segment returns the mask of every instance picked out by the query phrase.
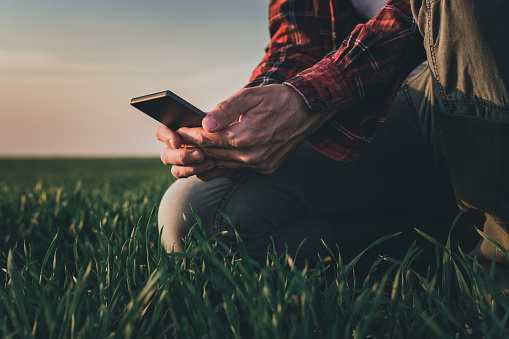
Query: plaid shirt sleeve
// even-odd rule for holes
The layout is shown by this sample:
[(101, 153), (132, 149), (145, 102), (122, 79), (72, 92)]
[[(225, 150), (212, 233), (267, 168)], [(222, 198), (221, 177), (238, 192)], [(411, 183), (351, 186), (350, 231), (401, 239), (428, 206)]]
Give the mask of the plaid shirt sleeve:
[[(362, 147), (371, 141), (373, 135), (382, 124), (399, 87), (409, 72), (425, 59), (421, 36), (412, 15), (409, 0), (390, 0), (374, 18), (365, 24), (356, 24), (361, 21), (354, 13), (349, 2), (345, 0), (330, 3), (326, 0), (277, 0), (272, 2), (269, 10), (272, 40), (267, 49), (267, 54), (253, 74), (250, 86), (284, 82), (299, 92), (311, 109), (320, 112), (337, 109), (337, 114), (308, 139), (320, 151), (331, 158), (341, 161), (353, 161), (359, 157)], [(343, 41), (337, 50), (332, 51), (335, 39), (333, 31)]]
[(342, 40), (354, 29), (356, 25), (362, 22), (361, 18), (356, 15), (349, 0), (339, 0), (341, 11), (336, 24), (334, 20), (333, 9), (329, 0), (271, 0), (269, 7), (269, 27), (271, 40), (266, 49), (266, 54), (253, 73), (248, 87), (277, 83), (281, 83), (293, 77), (302, 71), (313, 66), (336, 47), (336, 32), (340, 32), (338, 38)]

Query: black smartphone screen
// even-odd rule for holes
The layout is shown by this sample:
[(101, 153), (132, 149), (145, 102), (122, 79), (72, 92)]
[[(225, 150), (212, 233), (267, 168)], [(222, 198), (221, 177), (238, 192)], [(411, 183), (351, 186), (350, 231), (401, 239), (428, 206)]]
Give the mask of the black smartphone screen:
[(170, 91), (165, 91), (156, 93), (134, 98), (131, 101), (131, 105), (135, 107), (170, 128), (175, 130), (181, 127), (197, 127), (201, 126), (201, 119), (207, 115), (205, 113)]

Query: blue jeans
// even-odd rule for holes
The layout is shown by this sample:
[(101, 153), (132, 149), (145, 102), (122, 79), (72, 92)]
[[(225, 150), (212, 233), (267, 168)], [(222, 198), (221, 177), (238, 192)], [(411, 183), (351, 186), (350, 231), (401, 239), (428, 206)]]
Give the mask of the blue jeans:
[(301, 244), (306, 239), (299, 251), (297, 261), (311, 261), (319, 255), (329, 255), (323, 241), (335, 251), (338, 246), (344, 259), (351, 259), (375, 240), (390, 233), (404, 232), (399, 236), (372, 251), (372, 259), (380, 255), (403, 256), (413, 241), (418, 240), (422, 248), (430, 245), (415, 232), (414, 227), (445, 241), (452, 222), (458, 211), (441, 145), (437, 140), (439, 136), (437, 117), (422, 108), (431, 107), (431, 77), (428, 68), (408, 81), (400, 90), (385, 123), (357, 161), (348, 163), (338, 162), (323, 155), (306, 142), (272, 175), (264, 175), (248, 170), (237, 171), (229, 176), (202, 183), (194, 177), (177, 180), (166, 193), (161, 202), (159, 217), (159, 227), (164, 226), (163, 241), (169, 251), (175, 243), (175, 250), (183, 250), (180, 240), (190, 231), (184, 220), (184, 215), (193, 225), (194, 221), (193, 210), (202, 221), (208, 236), (223, 232), (222, 239), (235, 247), (236, 240), (233, 228), (224, 215), (231, 219), (252, 257), (262, 262), (266, 259), (267, 251), (273, 240), (278, 254), (287, 249), (293, 257)]

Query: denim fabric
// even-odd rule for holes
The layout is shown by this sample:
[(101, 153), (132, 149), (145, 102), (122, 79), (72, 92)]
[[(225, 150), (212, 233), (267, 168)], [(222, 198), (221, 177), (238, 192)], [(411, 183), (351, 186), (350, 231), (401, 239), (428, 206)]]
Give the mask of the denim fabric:
[(433, 85), (427, 69), (402, 87), (383, 126), (355, 163), (344, 163), (329, 159), (305, 143), (272, 175), (263, 175), (247, 170), (238, 171), (228, 177), (215, 179), (209, 182), (201, 182), (194, 177), (179, 180), (169, 188), (160, 205), (159, 226), (170, 225), (171, 232), (164, 241), (172, 244), (187, 233), (183, 215), (194, 224), (193, 210), (203, 222), (208, 237), (223, 231), (222, 239), (235, 247), (236, 242), (234, 230), (224, 215), (230, 219), (253, 257), (263, 263), (273, 240), (278, 254), (287, 249), (293, 256), (305, 238), (304, 244), (300, 247), (297, 260), (301, 262), (329, 254), (322, 240), (335, 251), (337, 244), (344, 259), (351, 259), (376, 239), (392, 233), (403, 232), (401, 235), (372, 251), (372, 259), (381, 254), (402, 257), (416, 239), (421, 247), (429, 245), (413, 228), (418, 228), (445, 242), (452, 221), (458, 212), (442, 150), (435, 145), (438, 133), (436, 118), (426, 116), (424, 107), (430, 106), (431, 97), (424, 94)]

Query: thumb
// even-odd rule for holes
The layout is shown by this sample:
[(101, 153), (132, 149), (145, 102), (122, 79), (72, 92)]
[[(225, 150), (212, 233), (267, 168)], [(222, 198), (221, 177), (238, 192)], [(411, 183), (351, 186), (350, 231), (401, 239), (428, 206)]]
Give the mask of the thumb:
[(258, 102), (255, 103), (252, 96), (248, 95), (246, 90), (242, 90), (229, 98), (221, 102), (211, 111), (207, 115), (203, 120), (202, 123), (203, 128), (211, 132), (221, 131), (237, 120), (240, 116), (248, 111), (253, 107), (257, 105)]

